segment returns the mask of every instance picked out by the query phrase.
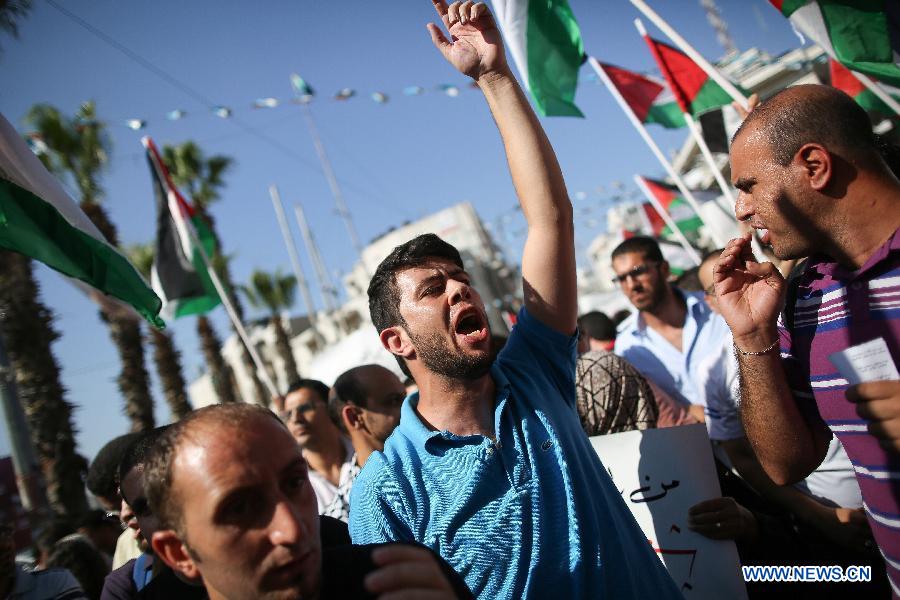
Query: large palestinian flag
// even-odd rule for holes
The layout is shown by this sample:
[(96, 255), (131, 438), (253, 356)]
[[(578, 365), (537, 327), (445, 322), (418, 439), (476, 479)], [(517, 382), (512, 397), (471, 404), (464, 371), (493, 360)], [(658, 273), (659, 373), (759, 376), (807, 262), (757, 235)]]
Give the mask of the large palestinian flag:
[(579, 28), (567, 0), (493, 0), (494, 13), (513, 59), (540, 114), (544, 116), (584, 116), (574, 103), (579, 67), (585, 60), (584, 50)]
[(156, 327), (163, 327), (165, 323), (158, 317), (162, 302), (131, 263), (114, 247), (107, 242), (103, 236), (33, 153), (9, 122), (0, 114), (0, 247), (29, 256), (68, 276), (129, 305)]
[(597, 62), (618, 90), (638, 119), (644, 124), (655, 123), (667, 128), (675, 129), (687, 126), (684, 117), (675, 97), (666, 85), (664, 81), (605, 63)]
[(209, 258), (214, 256), (216, 250), (214, 238), (207, 224), (190, 204), (178, 192), (155, 146), (149, 136), (141, 140), (146, 149), (157, 207), (157, 231), (151, 281), (153, 288), (164, 301), (163, 312), (166, 317), (172, 318), (205, 313), (219, 304), (220, 299), (211, 280), (199, 250), (193, 244), (188, 228), (194, 228)]
[[(830, 77), (832, 86), (848, 94), (867, 111), (877, 112), (892, 116), (896, 116), (890, 108), (858, 79), (849, 69), (833, 59), (829, 59)], [(900, 88), (883, 84), (881, 85), (885, 92), (900, 102)]]
[(732, 97), (686, 54), (662, 42), (655, 40), (647, 35), (643, 35), (661, 72), (668, 83), (681, 110), (695, 116), (705, 112), (731, 103)]
[(824, 49), (830, 56), (852, 70), (868, 75), (886, 84), (900, 87), (900, 21), (898, 15), (897, 0), (769, 0), (802, 33)]

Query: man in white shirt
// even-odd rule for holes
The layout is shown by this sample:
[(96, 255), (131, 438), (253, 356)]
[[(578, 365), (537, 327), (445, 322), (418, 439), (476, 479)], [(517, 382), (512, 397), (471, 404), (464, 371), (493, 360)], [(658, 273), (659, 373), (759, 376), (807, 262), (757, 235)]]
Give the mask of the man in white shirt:
[(341, 485), (350, 479), (353, 465), (352, 459), (353, 449), (349, 439), (344, 436), (329, 417), (327, 403), (329, 388), (321, 381), (310, 379), (301, 379), (290, 386), (284, 400), (284, 409), (280, 416), (301, 448), (309, 467), (309, 479), (316, 496), (320, 515), (332, 503)]

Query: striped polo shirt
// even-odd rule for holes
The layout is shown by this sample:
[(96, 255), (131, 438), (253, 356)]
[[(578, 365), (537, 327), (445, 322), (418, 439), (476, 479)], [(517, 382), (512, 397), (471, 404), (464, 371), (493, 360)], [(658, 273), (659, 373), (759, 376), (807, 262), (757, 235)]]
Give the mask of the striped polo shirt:
[(876, 541), (886, 562), (895, 597), (900, 597), (900, 456), (881, 448), (876, 439), (867, 432), (867, 422), (857, 415), (854, 405), (844, 395), (849, 385), (828, 359), (832, 353), (879, 338), (883, 338), (896, 365), (900, 357), (900, 229), (893, 234), (858, 271), (849, 271), (826, 256), (813, 256), (799, 279), (791, 331), (785, 329), (783, 320), (779, 323), (782, 359), (795, 398), (802, 409), (816, 411), (842, 443), (854, 467), (864, 502), (864, 507)]

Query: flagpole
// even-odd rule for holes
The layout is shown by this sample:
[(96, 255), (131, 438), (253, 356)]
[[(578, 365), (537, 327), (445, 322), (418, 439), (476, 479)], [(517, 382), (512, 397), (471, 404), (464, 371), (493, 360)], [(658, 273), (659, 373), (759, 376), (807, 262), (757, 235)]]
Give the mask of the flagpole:
[(360, 259), (363, 270), (368, 274), (363, 257), (363, 250), (350, 213), (345, 204), (342, 192), (318, 132), (317, 126), (308, 103), (304, 102), (301, 106), (319, 160), (335, 201), (338, 213), (344, 222), (352, 245)]
[(679, 227), (660, 203), (651, 190), (648, 189), (642, 177), (638, 175), (634, 175), (634, 180), (637, 185), (649, 200), (668, 226), (673, 232), (683, 248), (698, 267), (701, 263), (701, 260), (695, 249), (690, 244)]
[(900, 104), (882, 88), (880, 84), (865, 74), (853, 70), (848, 68), (853, 76), (890, 108), (900, 117)]
[(283, 238), (288, 251), (294, 272), (312, 328), (317, 332), (317, 317), (311, 293), (308, 286), (307, 280), (303, 272), (296, 246), (285, 215), (282, 202), (277, 188), (274, 184), (269, 187), (270, 195)]
[[(589, 62), (621, 108), (668, 174), (674, 181), (680, 192), (691, 206), (705, 227), (706, 223), (701, 213), (699, 205), (688, 188), (669, 162), (630, 107), (597, 60), (590, 56)], [(724, 247), (725, 242), (714, 228), (706, 226), (714, 242), (719, 247)]]
[[(198, 251), (205, 265), (210, 278), (235, 329), (251, 357), (257, 370), (257, 373), (263, 381), (273, 398), (280, 397), (279, 393), (254, 345), (250, 341), (245, 329), (235, 310), (221, 281), (212, 265), (211, 260), (199, 238), (197, 232), (190, 219), (183, 219), (184, 224), (193, 245)], [(168, 191), (169, 210), (180, 210), (174, 198), (174, 192)]]
[(741, 106), (746, 110), (750, 110), (748, 100), (737, 88), (734, 84), (725, 77), (699, 53), (664, 20), (642, 0), (629, 0), (632, 4), (652, 22), (686, 54), (717, 83)]
[(328, 275), (327, 270), (322, 259), (307, 221), (302, 207), (299, 203), (295, 203), (294, 208), (295, 216), (306, 246), (316, 274), (323, 300), (329, 312), (333, 312), (337, 309), (336, 304), (335, 290)]

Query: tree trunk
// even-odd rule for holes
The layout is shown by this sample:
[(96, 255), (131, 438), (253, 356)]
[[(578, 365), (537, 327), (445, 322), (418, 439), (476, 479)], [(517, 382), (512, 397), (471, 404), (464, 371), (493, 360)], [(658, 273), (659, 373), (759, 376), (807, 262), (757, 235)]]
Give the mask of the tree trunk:
[(174, 420), (179, 420), (191, 412), (192, 407), (188, 400), (181, 364), (180, 353), (176, 347), (171, 335), (151, 327), (151, 336), (154, 346), (154, 358), (164, 395)]
[(232, 375), (221, 354), (221, 343), (207, 316), (197, 316), (197, 331), (201, 344), (201, 348), (207, 365), (214, 390), (220, 403), (233, 403), (237, 401)]
[(286, 379), (289, 385), (293, 382), (300, 379), (300, 376), (287, 334), (284, 328), (281, 317), (277, 315), (273, 315), (271, 321), (276, 337), (276, 348), (278, 353), (284, 364)]
[(8, 251), (0, 251), (0, 325), (16, 377), (19, 399), (26, 413), (32, 439), (47, 487), (48, 497), (52, 509), (74, 521), (87, 511), (88, 506), (84, 490), (83, 477), (87, 469), (87, 461), (76, 453), (75, 430), (72, 423), (73, 406), (65, 400), (65, 391), (60, 381), (59, 369), (50, 344), (59, 337), (52, 324), (53, 317), (49, 309), (40, 302), (38, 285), (33, 276), (30, 258)]
[[(143, 344), (139, 321), (131, 316), (109, 315), (101, 312), (101, 317), (108, 324), (113, 341), (119, 353), (122, 366), (117, 382), (125, 403), (125, 412), (131, 422), (131, 431), (143, 431), (151, 429), (155, 426), (153, 410), (153, 400), (149, 387), (149, 378), (145, 367)], [(79, 205), (112, 246), (118, 246), (117, 231), (101, 205), (95, 202), (84, 201)]]

